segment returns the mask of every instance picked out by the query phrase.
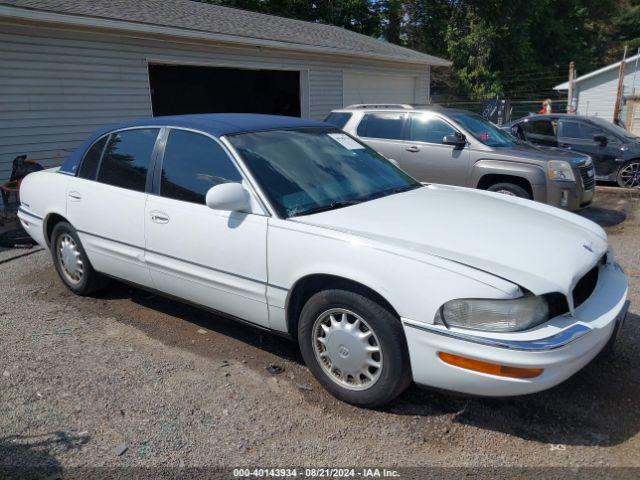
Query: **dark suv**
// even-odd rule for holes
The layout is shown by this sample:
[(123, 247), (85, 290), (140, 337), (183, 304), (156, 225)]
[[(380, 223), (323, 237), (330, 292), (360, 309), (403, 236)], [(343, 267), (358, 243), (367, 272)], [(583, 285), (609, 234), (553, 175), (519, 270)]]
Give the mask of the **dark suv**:
[(640, 137), (636, 136), (624, 129), (599, 117), (593, 117), (557, 114), (549, 115), (532, 115), (515, 121), (504, 127), (517, 137), (538, 145), (564, 148), (590, 155), (594, 163), (597, 180), (616, 181), (621, 187), (640, 188)]

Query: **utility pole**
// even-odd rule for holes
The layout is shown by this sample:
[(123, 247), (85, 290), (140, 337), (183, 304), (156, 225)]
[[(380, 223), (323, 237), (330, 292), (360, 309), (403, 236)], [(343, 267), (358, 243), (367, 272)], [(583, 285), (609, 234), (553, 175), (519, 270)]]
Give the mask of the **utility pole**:
[(569, 64), (568, 92), (568, 98), (567, 102), (566, 111), (569, 114), (575, 114), (574, 102), (573, 101), (574, 92), (575, 70), (575, 64), (572, 60)]
[(617, 124), (619, 117), (621, 108), (623, 91), (624, 75), (626, 59), (627, 49), (627, 45), (625, 47), (622, 60), (620, 63), (618, 84), (616, 97), (616, 101), (614, 107), (613, 119), (613, 123)]

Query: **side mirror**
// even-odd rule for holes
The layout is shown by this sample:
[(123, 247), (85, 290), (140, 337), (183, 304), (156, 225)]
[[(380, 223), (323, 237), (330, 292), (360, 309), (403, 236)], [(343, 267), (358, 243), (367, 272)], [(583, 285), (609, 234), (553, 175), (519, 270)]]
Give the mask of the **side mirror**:
[(216, 210), (247, 212), (251, 212), (250, 193), (239, 183), (233, 183), (227, 183), (219, 184), (209, 189), (206, 195), (206, 205), (210, 208)]
[(463, 134), (458, 133), (450, 135), (446, 135), (443, 137), (442, 144), (451, 145), (457, 148), (464, 148), (466, 145), (466, 138)]
[(608, 140), (606, 136), (598, 134), (595, 134), (593, 137), (594, 142), (598, 143), (602, 146), (606, 146), (608, 142)]

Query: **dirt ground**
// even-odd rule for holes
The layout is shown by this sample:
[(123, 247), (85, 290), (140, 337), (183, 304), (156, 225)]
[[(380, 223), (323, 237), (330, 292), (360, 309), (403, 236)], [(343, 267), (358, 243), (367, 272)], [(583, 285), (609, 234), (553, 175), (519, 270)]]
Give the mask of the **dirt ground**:
[[(0, 478), (3, 466), (46, 466), (53, 472), (73, 466), (275, 466), (375, 466), (379, 467), (420, 466), (563, 466), (640, 466), (640, 326), (640, 198), (619, 193), (599, 192), (594, 207), (582, 213), (605, 226), (618, 258), (630, 276), (631, 313), (623, 329), (615, 357), (597, 360), (560, 386), (544, 393), (503, 400), (462, 398), (412, 387), (384, 410), (363, 410), (342, 403), (325, 393), (303, 365), (294, 343), (118, 283), (95, 298), (78, 298), (67, 291), (58, 280), (47, 252), (0, 251)], [(276, 376), (266, 370), (273, 363), (284, 367), (284, 372)], [(7, 262), (12, 256), (29, 254)]]

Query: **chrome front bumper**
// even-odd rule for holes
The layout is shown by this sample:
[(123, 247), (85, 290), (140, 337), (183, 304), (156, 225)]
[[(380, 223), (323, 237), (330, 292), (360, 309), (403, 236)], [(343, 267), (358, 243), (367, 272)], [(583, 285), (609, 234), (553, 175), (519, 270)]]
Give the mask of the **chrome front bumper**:
[[(616, 264), (608, 264), (601, 267), (598, 284), (588, 300), (576, 308), (573, 315), (562, 315), (528, 331), (499, 334), (447, 328), (439, 325), (427, 324), (403, 318), (403, 325), (408, 345), (413, 376), (416, 383), (441, 389), (475, 395), (498, 396), (520, 395), (539, 391), (555, 386), (581, 369), (602, 350), (616, 332), (628, 309), (627, 292), (627, 277)], [(502, 377), (465, 369), (445, 363), (438, 358), (438, 352), (442, 352), (506, 366), (545, 369), (539, 377), (525, 379)]]

